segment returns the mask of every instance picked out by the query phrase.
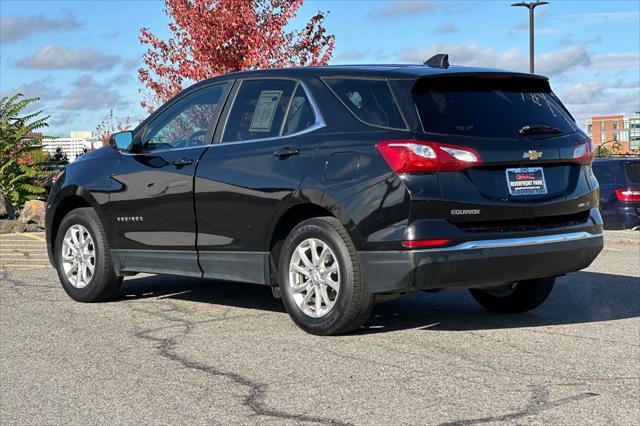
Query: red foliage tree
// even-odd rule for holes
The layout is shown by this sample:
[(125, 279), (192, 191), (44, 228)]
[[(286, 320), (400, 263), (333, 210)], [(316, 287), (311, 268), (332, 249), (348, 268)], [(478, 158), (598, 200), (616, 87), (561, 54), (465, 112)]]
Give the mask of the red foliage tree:
[(148, 97), (140, 103), (150, 111), (180, 91), (186, 84), (229, 72), (249, 69), (325, 65), (331, 57), (335, 37), (327, 33), (324, 27), (325, 13), (319, 10), (301, 30), (289, 30), (285, 28), (301, 6), (304, 0), (165, 0), (167, 14), (173, 21), (168, 25), (172, 35), (168, 40), (161, 40), (147, 28), (141, 28), (140, 42), (150, 47), (144, 55), (144, 66), (138, 70), (140, 82), (149, 90)]
[(101, 141), (103, 145), (108, 145), (109, 140), (112, 134), (118, 132), (128, 130), (132, 128), (131, 120), (128, 116), (124, 118), (124, 120), (115, 119), (114, 116), (113, 109), (111, 109), (109, 113), (108, 119), (102, 121), (97, 125), (95, 133), (96, 137)]

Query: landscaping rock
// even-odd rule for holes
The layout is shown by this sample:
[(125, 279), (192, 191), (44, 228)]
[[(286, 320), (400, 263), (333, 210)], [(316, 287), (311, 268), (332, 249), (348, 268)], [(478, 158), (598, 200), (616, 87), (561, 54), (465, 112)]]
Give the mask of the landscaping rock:
[(40, 230), (44, 229), (45, 225), (45, 202), (37, 200), (32, 200), (25, 203), (19, 218), (20, 222), (26, 225), (33, 224), (37, 225), (36, 230)]
[(39, 232), (43, 230), (44, 229), (37, 224), (35, 223), (30, 223), (26, 225), (26, 232)]
[(0, 230), (0, 234), (5, 234), (25, 232), (27, 228), (27, 225), (23, 223), (16, 219), (10, 220), (4, 221)]
[(2, 191), (0, 191), (0, 218), (5, 219), (15, 219), (15, 210), (13, 206), (9, 200), (4, 198)]

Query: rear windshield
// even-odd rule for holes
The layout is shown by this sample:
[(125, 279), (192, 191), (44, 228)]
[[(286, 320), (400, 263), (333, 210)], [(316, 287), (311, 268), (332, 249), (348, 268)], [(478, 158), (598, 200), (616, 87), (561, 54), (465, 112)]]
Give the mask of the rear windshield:
[(625, 164), (625, 171), (628, 179), (631, 183), (636, 184), (640, 184), (640, 161), (636, 161), (634, 162), (630, 162)]
[(615, 183), (615, 178), (612, 170), (608, 167), (604, 165), (593, 165), (592, 169), (597, 180), (598, 180), (599, 184), (604, 185), (611, 184)]
[(512, 138), (519, 136), (519, 130), (524, 127), (550, 126), (565, 134), (575, 132), (578, 128), (574, 120), (566, 111), (545, 80), (505, 76), (492, 78), (475, 76), (465, 77), (427, 78), (419, 80), (413, 90), (413, 96), (425, 132), (471, 136)]

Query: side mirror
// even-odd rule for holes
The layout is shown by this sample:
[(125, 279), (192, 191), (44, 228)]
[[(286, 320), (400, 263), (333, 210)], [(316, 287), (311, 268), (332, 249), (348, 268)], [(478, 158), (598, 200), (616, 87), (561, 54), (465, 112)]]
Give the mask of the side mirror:
[(118, 150), (125, 151), (129, 151), (133, 142), (133, 131), (124, 131), (112, 134), (109, 140), (109, 145)]

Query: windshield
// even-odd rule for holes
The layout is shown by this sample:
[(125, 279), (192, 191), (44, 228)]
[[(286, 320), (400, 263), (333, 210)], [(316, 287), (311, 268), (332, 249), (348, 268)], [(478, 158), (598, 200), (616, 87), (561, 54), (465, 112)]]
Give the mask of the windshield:
[[(518, 137), (523, 134), (573, 133), (579, 128), (549, 87), (547, 80), (505, 76), (488, 78), (481, 75), (469, 77), (426, 78), (419, 81), (414, 88), (413, 97), (425, 132), (471, 136), (511, 138)], [(528, 126), (531, 132), (520, 132)]]

